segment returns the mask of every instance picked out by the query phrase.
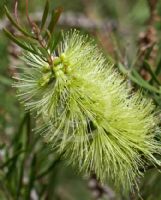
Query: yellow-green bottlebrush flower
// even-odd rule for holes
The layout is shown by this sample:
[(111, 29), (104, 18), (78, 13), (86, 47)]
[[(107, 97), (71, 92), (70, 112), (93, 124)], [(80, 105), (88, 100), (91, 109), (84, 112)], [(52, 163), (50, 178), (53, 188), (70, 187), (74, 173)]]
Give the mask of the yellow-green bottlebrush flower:
[(63, 41), (59, 44), (58, 51), (53, 53), (53, 64), (50, 65), (34, 54), (25, 52), (23, 59), (26, 65), (19, 73), (16, 77), (17, 81), (15, 85), (18, 89), (18, 95), (20, 99), (30, 111), (36, 110), (37, 116), (43, 118), (43, 124), (40, 129), (47, 141), (52, 144), (58, 153), (63, 153), (67, 160), (81, 171), (87, 174), (95, 172), (97, 176), (102, 182), (111, 181), (118, 188), (126, 190), (131, 189), (136, 182), (137, 178), (142, 174), (141, 171), (147, 163), (156, 164), (160, 162), (152, 155), (160, 150), (160, 146), (155, 139), (155, 131), (157, 128), (157, 118), (155, 117), (154, 106), (150, 100), (146, 100), (139, 92), (134, 94), (129, 89), (125, 80), (114, 70), (112, 65), (107, 61), (98, 49), (88, 37), (82, 35), (77, 31), (73, 31), (63, 35)]

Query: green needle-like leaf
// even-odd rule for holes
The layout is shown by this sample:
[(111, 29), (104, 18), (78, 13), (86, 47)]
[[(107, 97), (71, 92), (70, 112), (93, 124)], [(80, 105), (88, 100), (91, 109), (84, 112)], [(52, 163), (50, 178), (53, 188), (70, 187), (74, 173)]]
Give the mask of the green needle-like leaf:
[(13, 25), (22, 33), (25, 35), (33, 38), (33, 35), (32, 35), (26, 31), (20, 26), (19, 26), (13, 18), (13, 15), (12, 17), (9, 11), (5, 5), (5, 9), (6, 15), (9, 20), (12, 24)]
[(151, 85), (140, 76), (137, 71), (133, 69), (133, 75), (130, 73), (129, 72), (120, 62), (118, 65), (118, 66), (121, 72), (124, 74), (128, 75), (129, 78), (134, 82), (141, 87), (146, 89), (152, 92), (159, 93), (161, 93), (161, 91), (158, 90), (158, 89)]
[(161, 60), (160, 58), (158, 65), (157, 65), (155, 73), (157, 77), (160, 73), (161, 71)]
[(62, 8), (58, 8), (54, 10), (53, 10), (50, 23), (48, 29), (50, 32), (52, 34), (54, 30), (55, 26), (56, 25), (58, 21), (60, 16), (63, 9)]
[(17, 159), (17, 157), (21, 154), (25, 152), (25, 150), (21, 150), (17, 152), (10, 158), (4, 163), (0, 166), (0, 169), (2, 169), (7, 166), (13, 161), (16, 159)]
[(145, 60), (144, 62), (144, 66), (146, 69), (146, 71), (147, 69), (150, 74), (152, 78), (156, 83), (160, 85), (160, 83), (158, 79), (157, 78), (157, 77), (153, 71), (149, 63), (147, 63), (149, 62)]
[(36, 168), (35, 170), (36, 166), (36, 155), (34, 155), (31, 163), (31, 171), (30, 172), (29, 181), (27, 189), (25, 196), (25, 200), (26, 200), (30, 199), (31, 191), (33, 187), (36, 173)]
[(59, 33), (57, 34), (53, 33), (48, 43), (48, 47), (52, 53), (54, 51), (61, 38), (61, 34)]
[(41, 56), (41, 54), (38, 54), (38, 53), (27, 46), (21, 41), (17, 39), (13, 34), (12, 36), (12, 33), (8, 31), (8, 30), (4, 28), (3, 30), (7, 37), (19, 46), (25, 50), (35, 54)]
[(49, 10), (49, 0), (46, 0), (46, 3), (44, 11), (42, 18), (41, 26), (41, 30), (44, 28), (47, 18)]

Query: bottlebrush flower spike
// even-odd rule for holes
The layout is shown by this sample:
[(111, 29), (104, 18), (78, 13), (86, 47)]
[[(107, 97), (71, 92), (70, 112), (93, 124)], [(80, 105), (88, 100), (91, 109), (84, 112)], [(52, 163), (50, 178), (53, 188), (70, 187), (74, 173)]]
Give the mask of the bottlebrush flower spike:
[(17, 81), (14, 86), (18, 88), (18, 95), (20, 99), (30, 111), (37, 110), (37, 117), (43, 118), (43, 126), (40, 128), (47, 141), (51, 143), (58, 153), (64, 152), (64, 155), (69, 162), (78, 167), (79, 171), (86, 173), (95, 172), (98, 178), (103, 182), (107, 180), (113, 182), (117, 188), (126, 190), (131, 189), (136, 182), (137, 178), (142, 175), (141, 171), (147, 163), (159, 164), (159, 161), (152, 155), (160, 150), (160, 145), (155, 139), (155, 131), (157, 128), (157, 118), (154, 111), (154, 106), (151, 101), (145, 99), (139, 92), (132, 94), (125, 81), (113, 68), (112, 64), (105, 59), (98, 49), (88, 37), (80, 34), (79, 31), (71, 31), (63, 36), (63, 40), (59, 45), (57, 53), (53, 53), (53, 65), (51, 66), (36, 55), (25, 52), (23, 59), (26, 65), (16, 77)]

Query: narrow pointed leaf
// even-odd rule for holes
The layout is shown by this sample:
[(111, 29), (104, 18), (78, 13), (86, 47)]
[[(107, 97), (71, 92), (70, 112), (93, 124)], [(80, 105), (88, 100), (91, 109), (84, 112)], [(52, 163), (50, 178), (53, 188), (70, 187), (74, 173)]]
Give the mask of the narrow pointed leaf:
[(40, 56), (41, 55), (36, 53), (38, 52), (36, 52), (24, 44), (20, 41), (13, 35), (11, 35), (13, 34), (6, 29), (3, 29), (3, 30), (7, 37), (19, 46), (25, 50), (31, 52)]
[(159, 93), (161, 93), (161, 91), (160, 91), (156, 88), (151, 85), (140, 76), (136, 70), (133, 70), (133, 75), (127, 70), (125, 68), (120, 62), (118, 65), (118, 66), (121, 72), (124, 74), (128, 75), (129, 78), (135, 83), (141, 87), (146, 89), (152, 92)]
[(54, 10), (53, 10), (50, 23), (48, 29), (50, 32), (52, 34), (54, 30), (55, 26), (56, 25), (58, 21), (60, 16), (63, 9), (62, 8), (58, 8)]
[(6, 15), (10, 22), (22, 33), (27, 36), (32, 37), (34, 36), (32, 35), (26, 31), (15, 22), (17, 21), (14, 20), (6, 6), (5, 5), (5, 9)]
[(16, 158), (21, 154), (25, 152), (25, 150), (21, 150), (17, 152), (10, 158), (4, 163), (0, 166), (0, 169), (2, 169), (8, 165)]
[(33, 187), (36, 174), (36, 155), (34, 155), (34, 156), (31, 163), (31, 168), (29, 177), (29, 181), (26, 192), (25, 196), (25, 200), (27, 200), (31, 198), (31, 192)]
[(150, 74), (152, 78), (152, 80), (153, 80), (158, 84), (160, 85), (160, 83), (152, 69), (150, 65), (147, 61), (144, 61), (144, 66), (146, 69)]
[(146, 60), (149, 59), (150, 56), (154, 47), (155, 43), (151, 46), (152, 47), (147, 48), (144, 59)]
[(133, 68), (133, 73), (136, 78), (137, 79), (140, 86), (152, 92), (159, 93), (161, 93), (161, 91), (160, 91), (155, 87), (151, 85), (141, 77), (139, 73), (135, 70)]
[[(59, 157), (55, 159), (48, 167), (48, 168), (39, 174), (37, 175), (36, 179), (40, 179), (45, 176), (52, 171), (55, 167), (61, 160), (61, 156), (62, 155), (58, 156)], [(62, 154), (63, 156), (63, 153)]]
[(156, 76), (158, 76), (160, 74), (161, 70), (161, 59), (160, 59), (155, 72)]
[(153, 98), (157, 104), (161, 107), (160, 95), (155, 94), (154, 93)]
[(30, 44), (32, 49), (35, 53), (37, 55), (43, 60), (46, 62), (47, 62), (47, 58), (46, 60), (45, 58), (41, 51), (40, 52), (40, 47), (33, 44)]
[(16, 35), (15, 33), (15, 37), (21, 41), (26, 43), (27, 44), (32, 44), (37, 45), (38, 43), (38, 41), (34, 39), (24, 35)]
[(152, 92), (159, 93), (161, 93), (161, 91), (155, 87), (151, 85), (141, 77), (139, 73), (135, 70), (133, 70), (133, 73), (136, 78), (138, 82), (138, 86), (139, 85), (144, 88)]
[(49, 0), (46, 0), (46, 3), (43, 15), (42, 17), (41, 30), (44, 28), (48, 15), (49, 9)]
[(53, 52), (59, 42), (61, 38), (61, 33), (55, 34), (53, 33), (48, 43), (48, 48), (49, 48), (51, 52)]
[(38, 48), (40, 51), (43, 57), (48, 58), (49, 54), (48, 54), (47, 50), (41, 47), (38, 47)]

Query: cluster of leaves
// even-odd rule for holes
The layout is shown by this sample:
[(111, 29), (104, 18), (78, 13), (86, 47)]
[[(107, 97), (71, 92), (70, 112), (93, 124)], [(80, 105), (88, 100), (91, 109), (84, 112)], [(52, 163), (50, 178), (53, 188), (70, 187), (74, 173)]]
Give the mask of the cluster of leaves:
[[(32, 125), (30, 114), (26, 113), (22, 118), (19, 128), (13, 138), (11, 138), (11, 142), (9, 146), (8, 144), (1, 145), (0, 150), (3, 154), (3, 158), (0, 165), (0, 199), (13, 200), (23, 199), (26, 200), (38, 198), (41, 199), (59, 199), (62, 195), (64, 199), (69, 199), (69, 200), (75, 196), (81, 197), (81, 193), (83, 192), (85, 196), (84, 200), (89, 198), (87, 190), (86, 185), (83, 181), (79, 181), (78, 176), (74, 174), (71, 170), (64, 165), (60, 159), (60, 157), (56, 156), (52, 150), (44, 146), (44, 145), (39, 138), (39, 135), (33, 135), (32, 131), (33, 123)], [(76, 186), (76, 185), (80, 188), (79, 195), (75, 193), (75, 192), (72, 188)]]
[(7, 7), (5, 7), (6, 15), (9, 20), (19, 33), (14, 34), (8, 30), (4, 29), (5, 34), (15, 43), (23, 49), (29, 52), (34, 53), (34, 55), (38, 55), (41, 59), (47, 58), (44, 60), (50, 64), (51, 64), (51, 58), (52, 56), (50, 52), (53, 52), (59, 40), (60, 34), (55, 34), (55, 26), (59, 18), (62, 11), (62, 9), (60, 8), (54, 9), (52, 12), (50, 21), (48, 25), (46, 25), (48, 17), (49, 9), (49, 1), (47, 0), (42, 18), (41, 23), (39, 26), (33, 21), (30, 18), (28, 14), (28, 3), (26, 3), (26, 11), (27, 19), (29, 23), (30, 27), (30, 30), (25, 30), (27, 29), (20, 25), (17, 16), (17, 8), (15, 5), (15, 18), (12, 16)]
[(128, 69), (120, 63), (117, 65), (121, 72), (127, 76), (128, 76), (131, 81), (137, 85), (138, 85), (139, 88), (143, 88), (145, 92), (152, 96), (155, 101), (155, 103), (159, 106), (161, 106), (160, 97), (161, 99), (161, 86), (160, 88), (161, 83), (159, 79), (161, 71), (161, 60), (159, 61), (155, 70), (153, 68), (146, 59), (143, 62), (143, 68), (146, 69), (147, 72), (150, 76), (151, 77), (149, 81), (147, 81), (139, 74), (138, 70), (137, 70), (133, 67), (132, 67)]

